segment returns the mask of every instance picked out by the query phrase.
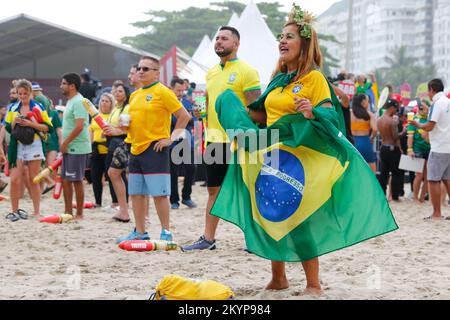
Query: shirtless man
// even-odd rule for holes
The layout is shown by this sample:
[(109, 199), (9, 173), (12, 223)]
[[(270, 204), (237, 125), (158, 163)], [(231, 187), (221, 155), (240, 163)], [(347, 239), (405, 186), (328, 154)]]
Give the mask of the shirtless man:
[(393, 99), (389, 99), (383, 107), (385, 110), (382, 117), (377, 120), (377, 125), (382, 141), (382, 145), (380, 151), (381, 169), (380, 178), (379, 178), (381, 186), (386, 195), (386, 190), (389, 179), (389, 174), (392, 173), (392, 199), (395, 201), (399, 201), (399, 196), (402, 188), (403, 178), (402, 172), (399, 168), (399, 164), (402, 152), (401, 150), (400, 139), (401, 134), (398, 131), (398, 119), (394, 117), (399, 109), (399, 103)]

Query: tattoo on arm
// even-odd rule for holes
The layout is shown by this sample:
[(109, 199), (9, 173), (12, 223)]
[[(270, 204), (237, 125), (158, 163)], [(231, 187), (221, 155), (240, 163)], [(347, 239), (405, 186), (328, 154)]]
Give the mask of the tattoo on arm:
[(244, 93), (246, 98), (247, 105), (255, 101), (259, 98), (261, 94), (261, 90), (259, 89), (257, 90), (251, 90)]

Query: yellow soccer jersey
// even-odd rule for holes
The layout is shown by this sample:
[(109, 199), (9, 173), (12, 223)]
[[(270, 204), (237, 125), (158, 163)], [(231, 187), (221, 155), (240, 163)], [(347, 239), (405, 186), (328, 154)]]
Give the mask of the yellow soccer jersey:
[(170, 137), (171, 115), (183, 107), (181, 103), (172, 91), (157, 81), (153, 84), (135, 91), (132, 95), (129, 111), (131, 120), (128, 133), (127, 142), (131, 143), (131, 153), (134, 155), (139, 155), (149, 147), (152, 142)]
[(260, 85), (259, 76), (257, 71), (245, 62), (238, 59), (228, 61), (224, 66), (219, 64), (210, 69), (206, 76), (206, 87), (208, 98), (207, 118), (208, 122), (206, 141), (214, 143), (221, 143), (230, 142), (224, 130), (220, 124), (218, 118), (215, 108), (216, 98), (226, 90), (230, 89), (237, 95), (244, 105), (248, 104), (245, 97), (245, 92), (253, 90), (260, 90)]
[[(93, 133), (93, 142), (102, 143), (106, 143), (107, 139), (102, 135), (103, 131), (94, 119), (92, 119), (90, 125), (88, 129)], [(98, 145), (98, 153), (101, 154), (107, 154), (108, 150), (108, 148), (104, 145)], [(100, 115), (106, 122), (110, 116), (110, 114), (104, 114), (100, 113)]]
[(290, 114), (296, 114), (294, 101), (294, 97), (304, 98), (309, 99), (314, 107), (318, 106), (331, 101), (331, 94), (328, 83), (324, 76), (318, 71), (314, 70), (302, 78), (294, 82), (283, 88), (279, 87), (270, 92), (266, 99), (265, 104), (267, 115), (267, 125), (270, 126), (284, 116)]
[(116, 106), (113, 110), (108, 120), (108, 123), (114, 126), (119, 126), (120, 119), (120, 115), (125, 114), (129, 114), (129, 104), (122, 109), (120, 106)]

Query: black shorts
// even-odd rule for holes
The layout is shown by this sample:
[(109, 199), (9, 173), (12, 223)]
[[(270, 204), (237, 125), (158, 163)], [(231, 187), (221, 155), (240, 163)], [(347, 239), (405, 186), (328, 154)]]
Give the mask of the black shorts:
[[(224, 181), (230, 159), (231, 152), (230, 149), (230, 143), (208, 143), (204, 156), (206, 165), (206, 177), (207, 187), (220, 187)], [(217, 153), (215, 152), (221, 149), (221, 154)]]
[(127, 168), (129, 160), (130, 152), (130, 144), (129, 144), (124, 141), (122, 141), (116, 148), (113, 153), (112, 160), (110, 166), (112, 168), (120, 170), (124, 170)]
[(129, 174), (141, 174), (145, 175), (158, 174), (170, 174), (170, 151), (168, 147), (162, 149), (164, 150), (157, 152), (153, 149), (156, 142), (153, 142), (145, 151), (138, 155), (130, 154), (129, 163)]

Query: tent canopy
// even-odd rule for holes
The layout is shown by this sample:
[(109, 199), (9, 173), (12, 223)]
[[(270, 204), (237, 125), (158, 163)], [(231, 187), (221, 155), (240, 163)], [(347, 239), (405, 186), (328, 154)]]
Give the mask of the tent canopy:
[(89, 68), (98, 78), (123, 78), (124, 74), (128, 74), (130, 63), (136, 63), (138, 58), (143, 55), (157, 56), (150, 53), (110, 42), (77, 32), (24, 14), (20, 14), (0, 21), (0, 78), (6, 78), (19, 76), (33, 78), (51, 78), (60, 77), (62, 73), (70, 71), (80, 72), (85, 68)]
[[(242, 59), (251, 65), (259, 72), (261, 83), (265, 87), (270, 81), (271, 75), (279, 58), (278, 45), (274, 36), (264, 20), (260, 12), (255, 3), (250, 2), (241, 14), (240, 19), (235, 13), (231, 18), (229, 24), (239, 30), (241, 36), (240, 47), (237, 54), (238, 58)], [(190, 79), (200, 79), (204, 80), (199, 84), (205, 84), (205, 79), (206, 71), (220, 61), (214, 51), (214, 38), (212, 42), (206, 49), (197, 48), (197, 51), (202, 50), (203, 54), (195, 52), (202, 58), (193, 62), (202, 65), (204, 68), (192, 68), (192, 70), (184, 70), (183, 75)]]

